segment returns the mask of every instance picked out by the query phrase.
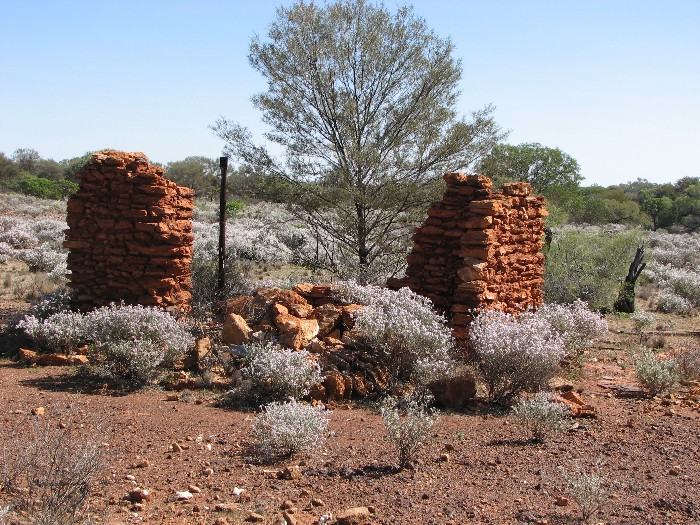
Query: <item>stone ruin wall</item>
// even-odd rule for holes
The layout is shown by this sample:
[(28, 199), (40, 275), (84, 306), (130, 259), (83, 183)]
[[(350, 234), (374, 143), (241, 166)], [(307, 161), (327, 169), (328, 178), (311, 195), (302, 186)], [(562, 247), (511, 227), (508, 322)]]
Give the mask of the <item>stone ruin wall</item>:
[(541, 251), (544, 234), (544, 217), (548, 215), (543, 196), (530, 196), (530, 185), (526, 183), (504, 183), (501, 192), (492, 192), (492, 181), (485, 176), (451, 173), (445, 175), (446, 190), (442, 201), (431, 205), (427, 212), (428, 218), (413, 234), (413, 247), (407, 259), (408, 265), (405, 278), (388, 280), (388, 286), (394, 290), (407, 285), (414, 292), (427, 297), (446, 314), (458, 342), (464, 344), (468, 338), (468, 327), (475, 313), (487, 309), (499, 310), (510, 313), (517, 313), (542, 304), (543, 296), (544, 255)]
[(63, 245), (69, 249), (68, 268), (71, 272), (69, 285), (77, 294), (77, 301), (82, 308), (100, 307), (113, 302), (154, 306), (183, 311), (189, 309), (193, 244), (192, 224), (194, 191), (177, 185), (163, 177), (164, 169), (150, 164), (143, 153), (130, 153), (105, 150), (93, 154), (92, 162), (75, 175), (81, 188), (68, 200), (66, 240)]

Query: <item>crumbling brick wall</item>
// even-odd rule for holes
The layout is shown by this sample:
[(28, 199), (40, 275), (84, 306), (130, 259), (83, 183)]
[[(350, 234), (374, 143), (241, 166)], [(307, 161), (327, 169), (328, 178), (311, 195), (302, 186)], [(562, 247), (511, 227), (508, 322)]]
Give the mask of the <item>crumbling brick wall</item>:
[(545, 208), (543, 196), (530, 196), (530, 185), (526, 183), (504, 183), (501, 192), (492, 192), (492, 180), (483, 176), (451, 173), (445, 175), (446, 189), (442, 202), (435, 203), (427, 210), (428, 218), (413, 234), (413, 249), (407, 259), (408, 267), (404, 279), (389, 279), (388, 286), (395, 289), (406, 286), (415, 292), (428, 298), (447, 315), (457, 341), (468, 338), (468, 327), (475, 313), (484, 309), (495, 309), (511, 313), (521, 312), (541, 304), (544, 267), (543, 245)]
[(66, 240), (64, 246), (69, 249), (68, 268), (71, 272), (69, 286), (76, 291), (78, 304), (84, 308), (102, 306), (114, 302), (188, 310), (191, 296), (191, 272), (190, 267), (193, 251), (192, 215), (194, 191), (177, 185), (163, 177), (164, 169), (150, 164), (143, 153), (130, 153), (105, 150), (93, 154), (92, 162), (75, 175), (81, 188), (68, 200)]

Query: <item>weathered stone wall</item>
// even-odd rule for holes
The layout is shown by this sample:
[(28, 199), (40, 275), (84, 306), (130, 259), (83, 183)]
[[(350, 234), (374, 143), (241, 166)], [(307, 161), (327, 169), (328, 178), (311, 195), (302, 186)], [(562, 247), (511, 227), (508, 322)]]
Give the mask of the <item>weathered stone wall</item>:
[(413, 249), (407, 259), (408, 265), (405, 278), (389, 280), (388, 286), (395, 289), (406, 286), (415, 292), (428, 298), (447, 315), (453, 328), (453, 334), (459, 341), (468, 338), (468, 326), (475, 312), (485, 309), (495, 309), (515, 314), (541, 304), (544, 267), (543, 245), (545, 208), (543, 196), (530, 196), (530, 185), (526, 183), (504, 183), (501, 192), (492, 192), (492, 180), (483, 176), (451, 173), (444, 176), (447, 186), (442, 202), (435, 203), (428, 209), (428, 219), (413, 234)]
[(68, 268), (71, 272), (69, 285), (77, 292), (77, 299), (81, 307), (88, 308), (119, 302), (185, 310), (189, 308), (191, 281), (190, 265), (193, 252), (192, 216), (194, 191), (177, 185), (163, 177), (164, 169), (150, 164), (143, 153), (129, 153), (106, 150), (93, 154), (92, 162), (76, 174), (81, 189), (68, 200), (66, 240), (64, 246), (69, 249)]

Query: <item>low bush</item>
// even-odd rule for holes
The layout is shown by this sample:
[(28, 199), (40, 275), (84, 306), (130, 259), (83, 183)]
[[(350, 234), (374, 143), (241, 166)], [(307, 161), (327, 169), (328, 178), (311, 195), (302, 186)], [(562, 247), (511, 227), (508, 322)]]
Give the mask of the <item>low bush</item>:
[(681, 381), (692, 381), (700, 378), (700, 347), (690, 347), (688, 348), (681, 348), (674, 352), (672, 359), (677, 363)]
[(559, 364), (565, 353), (563, 341), (547, 320), (534, 314), (526, 313), (516, 316), (496, 311), (484, 311), (477, 316), (470, 327), (470, 340), (477, 357), (476, 365), (485, 384), (489, 398), (493, 400), (508, 400), (524, 391), (533, 392), (545, 388), (550, 380), (559, 370)]
[(568, 409), (564, 404), (551, 401), (552, 394), (548, 392), (538, 392), (532, 398), (521, 400), (514, 405), (512, 409), (512, 416), (523, 422), (529, 429), (533, 436), (533, 440), (539, 442), (543, 442), (554, 433), (558, 432), (565, 429), (568, 421)]
[(67, 254), (58, 252), (43, 245), (37, 248), (16, 251), (17, 257), (26, 263), (30, 271), (35, 272), (41, 271), (49, 273), (54, 271), (58, 267), (66, 267), (67, 259)]
[(112, 305), (94, 310), (85, 316), (85, 322), (89, 329), (89, 339), (93, 344), (91, 362), (95, 363), (93, 370), (101, 375), (124, 381), (134, 387), (144, 386), (154, 378), (159, 367), (171, 365), (174, 360), (186, 351), (189, 346), (193, 344), (193, 338), (186, 327), (165, 311), (155, 308), (112, 304)]
[(577, 299), (584, 300), (593, 310), (598, 310), (611, 308), (620, 288), (620, 283), (627, 273), (636, 249), (642, 241), (644, 235), (637, 230), (621, 231), (606, 231), (599, 228), (583, 228), (564, 227), (554, 229), (553, 239), (546, 254), (546, 266), (544, 292), (546, 303), (571, 303)]
[(299, 399), (307, 395), (313, 385), (320, 383), (322, 379), (318, 363), (312, 359), (307, 351), (295, 351), (273, 343), (252, 343), (245, 346), (246, 354), (244, 363), (241, 369), (242, 378), (239, 386), (228, 394), (229, 403), (247, 404), (255, 407), (271, 401), (281, 401), (289, 398)]
[(420, 395), (414, 392), (400, 399), (388, 397), (383, 400), (379, 410), (387, 430), (389, 440), (397, 451), (399, 468), (404, 470), (414, 460), (417, 453), (430, 438), (432, 429), (439, 418), (427, 408), (431, 399), (428, 395)]
[(320, 448), (325, 440), (329, 418), (329, 413), (323, 405), (311, 406), (292, 399), (286, 402), (273, 402), (263, 407), (263, 411), (255, 418), (252, 429), (253, 433), (257, 440), (257, 451), (263, 458), (274, 459), (288, 457), (301, 452), (310, 453)]
[(655, 302), (655, 310), (667, 313), (672, 313), (686, 315), (692, 311), (693, 305), (686, 299), (671, 291), (663, 290), (657, 295)]
[[(40, 316), (30, 315), (19, 321), (18, 326), (43, 350), (50, 352), (61, 352), (66, 353), (85, 343), (88, 339), (85, 320), (83, 314), (67, 311), (60, 311), (42, 319)], [(40, 315), (46, 313), (42, 310), (51, 308), (42, 306)]]
[(579, 354), (592, 343), (594, 338), (606, 332), (608, 328), (607, 322), (599, 313), (591, 311), (583, 300), (578, 299), (570, 304), (545, 304), (536, 311), (536, 316), (545, 319), (558, 334), (561, 338), (568, 356), (573, 357)]
[[(22, 450), (13, 455), (7, 449), (0, 457), (0, 487), (11, 499), (11, 504), (3, 511), (12, 518), (17, 518), (21, 515), (28, 519), (9, 523), (27, 523), (39, 525), (67, 525), (92, 523), (88, 499), (92, 488), (104, 465), (103, 451), (100, 445), (104, 429), (99, 424), (78, 422), (76, 409), (69, 406), (69, 412), (61, 418), (62, 423), (36, 421), (28, 438), (22, 440)], [(0, 508), (0, 524), (2, 520), (2, 508)]]
[(643, 387), (652, 395), (656, 395), (674, 389), (680, 378), (680, 371), (677, 362), (673, 359), (662, 359), (651, 351), (647, 349), (643, 349), (640, 355), (635, 358), (635, 372), (638, 380)]
[(589, 523), (591, 519), (599, 510), (610, 492), (608, 480), (607, 476), (601, 473), (601, 467), (599, 463), (589, 469), (583, 468), (579, 462), (573, 463), (573, 469), (569, 470), (559, 467), (560, 474), (564, 482), (564, 487), (563, 491), (573, 499), (580, 507), (582, 514), (582, 522), (585, 524)]
[(381, 352), (395, 375), (395, 379), (412, 380), (420, 384), (425, 385), (442, 378), (451, 376), (455, 365), (452, 355), (454, 341), (444, 318), (433, 310), (432, 304), (428, 299), (418, 295), (406, 288), (395, 291), (371, 285), (363, 286), (353, 281), (345, 281), (335, 285), (346, 300), (369, 306), (358, 312), (353, 332), (357, 334), (361, 344), (368, 346)]

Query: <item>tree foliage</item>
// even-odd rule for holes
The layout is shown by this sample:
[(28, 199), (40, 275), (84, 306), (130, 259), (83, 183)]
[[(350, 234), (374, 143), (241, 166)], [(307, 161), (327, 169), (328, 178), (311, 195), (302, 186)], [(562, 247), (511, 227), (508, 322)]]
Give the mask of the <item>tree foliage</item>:
[(271, 130), (265, 137), (283, 149), (287, 162), (274, 158), (265, 148), (254, 143), (246, 127), (222, 118), (212, 128), (226, 143), (226, 150), (258, 171), (271, 174), (296, 184), (295, 202), (322, 239), (328, 239), (347, 255), (353, 255), (361, 271), (395, 251), (404, 254), (407, 227), (434, 197), (442, 172), (468, 167), (490, 151), (502, 136), (493, 120), (491, 106), (475, 112), (470, 120), (456, 115), (461, 63), (453, 57), (453, 43), (435, 35), (409, 7), (402, 7), (395, 13), (363, 1), (342, 0), (321, 6), (301, 2), (279, 9), (265, 40), (255, 37), (250, 44), (249, 62), (268, 80), (267, 90), (252, 98)]
[(569, 187), (578, 185), (582, 179), (578, 162), (574, 158), (557, 148), (545, 147), (537, 143), (526, 143), (518, 145), (498, 144), (491, 153), (482, 160), (478, 167), (478, 171), (482, 174), (490, 177), (497, 183), (511, 181), (529, 182), (535, 192), (547, 194), (550, 189), (563, 186)]
[(168, 163), (166, 167), (166, 177), (179, 185), (188, 187), (194, 189), (197, 196), (213, 199), (217, 197), (219, 190), (220, 180), (218, 159), (213, 159), (202, 156), (189, 156), (182, 160)]

